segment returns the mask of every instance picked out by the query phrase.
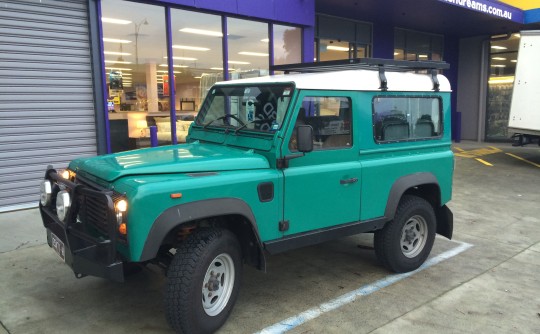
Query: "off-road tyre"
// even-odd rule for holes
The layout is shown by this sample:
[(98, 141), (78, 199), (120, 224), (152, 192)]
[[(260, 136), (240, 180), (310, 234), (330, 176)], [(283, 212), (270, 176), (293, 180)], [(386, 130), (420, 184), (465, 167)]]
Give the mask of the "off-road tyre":
[[(216, 228), (203, 228), (195, 231), (178, 247), (168, 270), (165, 297), (165, 309), (167, 321), (176, 332), (185, 334), (196, 333), (213, 333), (223, 325), (231, 312), (238, 295), (242, 270), (242, 259), (241, 250), (238, 240), (234, 234), (226, 229)], [(223, 293), (219, 297), (214, 306), (211, 299), (219, 294), (221, 288)], [(216, 275), (225, 267), (225, 274), (220, 273), (219, 278), (215, 279)], [(209, 293), (216, 293), (212, 297), (208, 297)], [(203, 299), (203, 292), (208, 299)], [(208, 289), (219, 289), (212, 291)]]
[(400, 201), (394, 219), (386, 224), (384, 228), (375, 232), (374, 239), (374, 246), (376, 255), (379, 261), (389, 270), (399, 273), (412, 271), (418, 268), (425, 262), (431, 251), (435, 239), (436, 227), (436, 218), (433, 207), (425, 199), (411, 195), (405, 195)]

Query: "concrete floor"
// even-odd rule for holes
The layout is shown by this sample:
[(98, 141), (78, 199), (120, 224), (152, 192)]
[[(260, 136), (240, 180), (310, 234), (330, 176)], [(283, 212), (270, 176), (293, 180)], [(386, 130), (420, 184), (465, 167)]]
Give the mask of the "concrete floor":
[[(466, 251), (347, 304), (327, 312), (290, 330), (296, 333), (540, 333), (540, 149), (536, 147), (514, 148), (507, 144), (498, 145), (465, 142), (453, 145), (457, 156), (453, 199), (450, 206), (454, 213), (454, 242), (438, 237), (430, 258), (443, 254), (464, 242), (474, 245)], [(0, 214), (0, 333), (171, 333), (163, 315), (162, 296), (165, 278), (157, 267), (150, 267), (123, 284), (90, 277), (78, 280), (46, 244), (45, 235), (37, 209)], [(254, 333), (364, 286), (368, 285), (391, 275), (377, 263), (373, 250), (366, 249), (373, 244), (371, 235), (362, 235), (290, 252), (269, 258), (268, 273), (264, 274), (248, 267), (244, 269), (243, 285), (235, 309), (220, 333)]]

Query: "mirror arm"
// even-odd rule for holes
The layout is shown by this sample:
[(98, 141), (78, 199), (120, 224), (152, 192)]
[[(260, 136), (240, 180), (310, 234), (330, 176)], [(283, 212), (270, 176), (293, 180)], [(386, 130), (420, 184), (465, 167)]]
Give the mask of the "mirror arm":
[(278, 169), (282, 169), (290, 167), (289, 166), (289, 162), (290, 160), (302, 157), (306, 156), (305, 155), (305, 153), (301, 153), (299, 154), (295, 154), (284, 156), (283, 158), (277, 159), (277, 163), (276, 164)]

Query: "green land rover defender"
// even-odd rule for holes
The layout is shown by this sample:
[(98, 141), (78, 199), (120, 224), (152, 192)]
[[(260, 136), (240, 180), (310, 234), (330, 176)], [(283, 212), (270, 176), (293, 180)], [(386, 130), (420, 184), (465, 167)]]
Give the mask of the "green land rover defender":
[(451, 199), (454, 162), (451, 147), (450, 84), (440, 71), (449, 67), (446, 63), (393, 61), (377, 59), (356, 59), (348, 61), (275, 66), (286, 74), (217, 83), (210, 89), (190, 130), (185, 144), (156, 147), (75, 160), (64, 171), (48, 168), (41, 186), (40, 210), (50, 246), (57, 252), (78, 278), (90, 275), (123, 282), (126, 269), (134, 265), (157, 264), (166, 269), (165, 309), (167, 321), (179, 333), (206, 333), (215, 331), (225, 322), (237, 299), (243, 263), (265, 270), (266, 256), (359, 233), (373, 233), (375, 253), (385, 267), (394, 272), (405, 272), (417, 269), (428, 257), (437, 233), (451, 239), (453, 228), (452, 214), (445, 204)]

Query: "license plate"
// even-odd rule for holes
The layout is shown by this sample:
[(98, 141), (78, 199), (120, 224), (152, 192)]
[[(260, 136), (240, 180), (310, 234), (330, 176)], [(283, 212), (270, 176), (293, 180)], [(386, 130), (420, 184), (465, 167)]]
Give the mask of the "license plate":
[(65, 260), (65, 247), (63, 241), (57, 236), (53, 233), (51, 231), (51, 246), (62, 259), (64, 262)]

